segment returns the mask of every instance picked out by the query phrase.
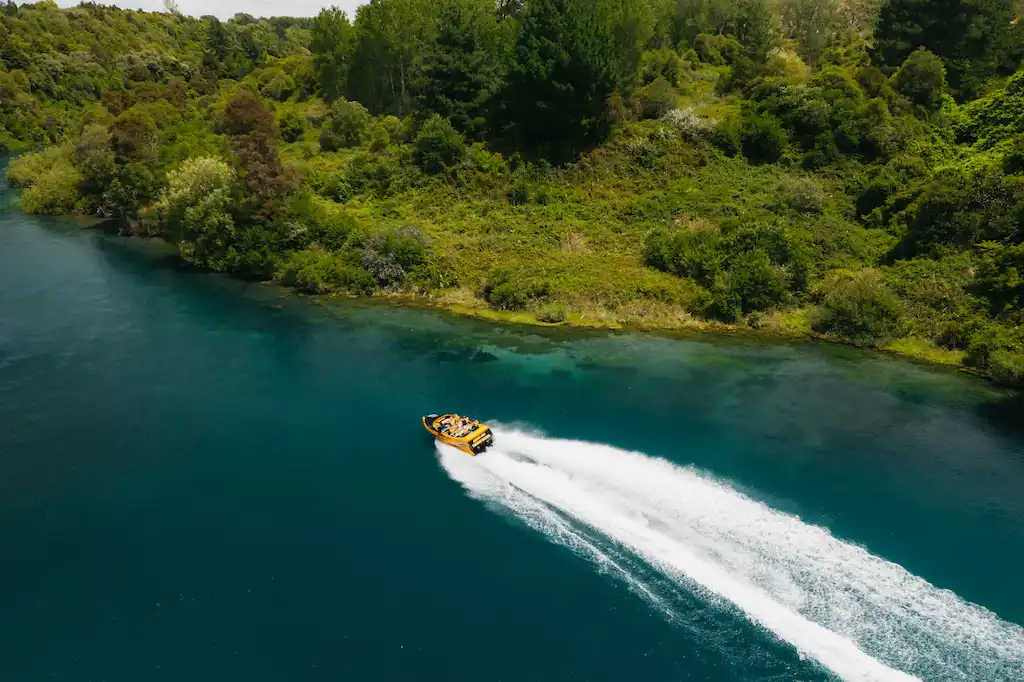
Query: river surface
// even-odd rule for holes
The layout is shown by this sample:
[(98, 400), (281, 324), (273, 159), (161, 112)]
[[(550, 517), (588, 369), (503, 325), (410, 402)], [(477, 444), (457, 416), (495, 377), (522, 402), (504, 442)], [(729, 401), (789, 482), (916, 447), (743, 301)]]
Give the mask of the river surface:
[[(177, 267), (154, 242), (111, 237), (71, 222), (22, 215), (0, 191), (0, 681), (554, 680), (1024, 680), (1024, 418), (1019, 405), (978, 379), (854, 349), (701, 336), (688, 339), (506, 327), (380, 304), (318, 302)], [(495, 449), (475, 459), (432, 443), (418, 419), (431, 411), (463, 411), (495, 424)]]

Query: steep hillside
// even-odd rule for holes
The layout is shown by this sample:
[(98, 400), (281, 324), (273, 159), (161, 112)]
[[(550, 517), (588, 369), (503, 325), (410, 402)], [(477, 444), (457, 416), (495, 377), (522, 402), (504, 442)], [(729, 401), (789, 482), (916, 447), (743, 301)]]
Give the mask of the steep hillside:
[[(493, 4), (488, 0), (373, 0), (353, 21), (331, 9), (312, 20), (235, 18), (229, 22), (86, 6), (62, 11), (50, 4), (4, 7), (0, 27), (0, 145), (50, 147), (16, 160), (7, 170), (29, 212), (103, 214), (127, 232), (164, 236), (196, 266), (281, 282), (311, 293), (416, 293), (449, 306), (513, 319), (558, 323), (670, 327), (724, 324), (825, 336), (975, 368), (1009, 385), (1024, 381), (1024, 136), (1024, 72), (1015, 73), (1024, 46), (1011, 1), (971, 5), (979, 22), (960, 28), (941, 22), (942, 3), (895, 0), (883, 4), (676, 0), (534, 0)], [(913, 4), (917, 25), (897, 21)]]

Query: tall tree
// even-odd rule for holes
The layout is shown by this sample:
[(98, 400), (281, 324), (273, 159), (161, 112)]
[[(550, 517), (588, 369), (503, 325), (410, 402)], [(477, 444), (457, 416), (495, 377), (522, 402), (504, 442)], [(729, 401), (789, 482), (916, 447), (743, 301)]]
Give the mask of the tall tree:
[(282, 198), (292, 188), (292, 180), (281, 162), (277, 147), (278, 131), (271, 112), (260, 97), (248, 89), (240, 88), (226, 104), (222, 119), (223, 127), (230, 137), (232, 148), (239, 160), (239, 166), (249, 197), (246, 208), (253, 219), (264, 221), (272, 219), (280, 207)]
[(531, 0), (524, 13), (511, 58), (506, 84), (501, 97), (504, 132), (513, 144), (528, 153), (559, 161), (567, 160), (587, 146), (598, 142), (606, 132), (609, 122), (606, 112), (608, 99), (618, 84), (621, 65), (612, 26), (602, 7), (587, 0)]
[(359, 8), (355, 23), (356, 35), (356, 46), (351, 59), (348, 83), (351, 98), (358, 100), (374, 113), (386, 113), (403, 116), (411, 112), (421, 80), (421, 57), (436, 36), (436, 0), (371, 0)]
[(491, 97), (499, 87), (501, 74), (501, 50), (499, 27), (492, 0), (444, 0), (439, 15), (439, 34), (424, 59), (423, 84), (419, 98), (420, 107), (423, 115), (437, 114), (450, 120), (455, 127), (473, 137), (481, 138), (486, 124), (485, 115)]
[(342, 96), (345, 91), (349, 57), (353, 48), (354, 31), (346, 15), (335, 6), (323, 9), (313, 21), (310, 47), (321, 93), (327, 101), (332, 101)]
[(1021, 56), (1023, 46), (1021, 29), (1014, 21), (1016, 13), (1014, 0), (889, 0), (882, 8), (875, 36), (876, 44), (872, 55), (877, 63), (895, 71), (916, 48), (924, 47), (940, 57), (946, 66), (949, 85), (962, 99), (977, 95), (986, 79), (998, 73), (1012, 72)]

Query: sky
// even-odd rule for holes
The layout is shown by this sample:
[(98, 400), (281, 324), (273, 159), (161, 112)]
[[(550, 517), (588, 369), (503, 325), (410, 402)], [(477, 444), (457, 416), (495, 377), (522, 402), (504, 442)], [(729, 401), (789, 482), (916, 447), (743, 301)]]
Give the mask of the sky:
[[(356, 8), (367, 0), (289, 0), (285, 3), (278, 0), (176, 0), (181, 13), (194, 16), (213, 15), (223, 19), (228, 19), (235, 14), (241, 12), (256, 16), (279, 16), (308, 17), (315, 16), (322, 8), (334, 5), (345, 11), (350, 18), (354, 17)], [(127, 9), (140, 9), (150, 11), (164, 11), (163, 0), (97, 0), (99, 4), (112, 5)], [(80, 0), (57, 0), (59, 7), (70, 7), (78, 5)]]

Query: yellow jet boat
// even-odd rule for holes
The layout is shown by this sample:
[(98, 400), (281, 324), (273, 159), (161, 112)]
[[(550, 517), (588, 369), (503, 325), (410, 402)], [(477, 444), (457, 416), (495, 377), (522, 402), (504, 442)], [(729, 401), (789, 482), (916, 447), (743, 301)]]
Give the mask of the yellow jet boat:
[(473, 456), (485, 451), (493, 442), (493, 434), (489, 427), (475, 420), (454, 414), (430, 414), (422, 418), (424, 426), (437, 440), (462, 450)]

